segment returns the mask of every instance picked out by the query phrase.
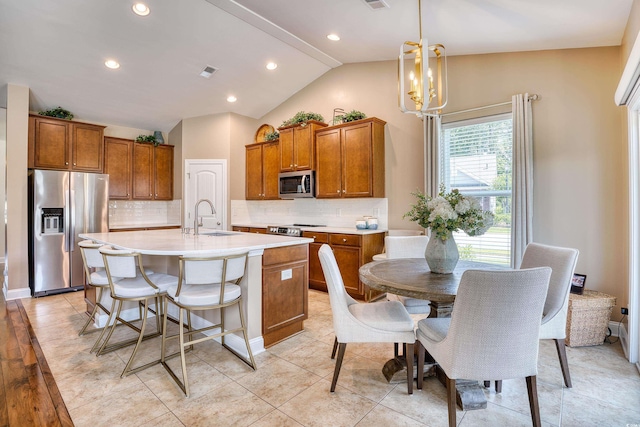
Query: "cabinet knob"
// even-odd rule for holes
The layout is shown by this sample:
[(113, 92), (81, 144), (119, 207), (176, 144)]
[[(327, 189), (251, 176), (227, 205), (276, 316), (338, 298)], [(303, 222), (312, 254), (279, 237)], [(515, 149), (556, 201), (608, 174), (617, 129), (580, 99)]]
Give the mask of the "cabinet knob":
[(342, 193), (346, 193), (346, 190), (344, 189), (343, 188)]
[(313, 239), (316, 239), (316, 236), (314, 234)]
[(337, 193), (340, 193), (342, 191), (339, 189), (338, 188)]
[(152, 197), (152, 194), (149, 194), (149, 197)]
[(156, 192), (155, 197), (158, 197), (158, 194)]
[(73, 163), (73, 166), (76, 166), (76, 163)]
[(70, 163), (66, 162), (65, 161), (65, 165), (68, 165)]
[(293, 167), (293, 164), (290, 164), (290, 167)]
[(297, 167), (297, 164), (294, 164), (294, 167)]
[(343, 238), (343, 242), (347, 242), (347, 239), (345, 238)]

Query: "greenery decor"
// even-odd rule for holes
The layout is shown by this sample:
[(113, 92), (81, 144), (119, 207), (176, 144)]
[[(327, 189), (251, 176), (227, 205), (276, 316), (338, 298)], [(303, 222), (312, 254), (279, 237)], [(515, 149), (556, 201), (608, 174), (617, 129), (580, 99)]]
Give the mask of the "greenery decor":
[(310, 120), (314, 120), (319, 121), (324, 123), (324, 119), (322, 115), (315, 113), (311, 112), (307, 113), (303, 111), (300, 111), (291, 118), (282, 122), (281, 127), (305, 123)]
[(38, 114), (41, 115), (51, 117), (60, 118), (68, 120), (72, 120), (74, 116), (72, 113), (67, 110), (63, 109), (63, 108), (59, 106), (56, 108), (51, 109), (44, 111), (39, 111)]
[(349, 112), (344, 114), (345, 115), (340, 115), (336, 116), (336, 121), (338, 121), (341, 123), (345, 123), (349, 122), (363, 119), (367, 117), (364, 113), (361, 112), (356, 110), (353, 110)]
[(267, 141), (274, 141), (279, 139), (279, 132), (277, 131), (273, 131), (275, 132), (269, 132), (264, 135), (264, 140)]
[(449, 193), (445, 193), (444, 185), (441, 185), (439, 195), (435, 197), (427, 196), (418, 191), (411, 194), (417, 197), (417, 203), (412, 206), (411, 210), (404, 215), (424, 228), (429, 228), (441, 241), (446, 241), (450, 232), (462, 230), (470, 236), (478, 236), (483, 234), (493, 225), (494, 217), (492, 212), (483, 210), (477, 198), (461, 195), (456, 188)]
[(155, 147), (156, 146), (160, 144), (159, 143), (154, 135), (139, 135), (136, 139), (137, 142), (144, 142), (153, 143)]

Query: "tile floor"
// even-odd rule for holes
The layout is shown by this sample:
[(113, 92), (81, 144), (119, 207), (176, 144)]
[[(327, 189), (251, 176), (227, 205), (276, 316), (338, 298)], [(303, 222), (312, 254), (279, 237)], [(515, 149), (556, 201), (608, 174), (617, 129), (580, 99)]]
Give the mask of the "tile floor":
[[(259, 368), (255, 372), (217, 343), (210, 342), (199, 344), (187, 357), (192, 396), (186, 399), (164, 369), (158, 365), (121, 380), (120, 374), (130, 353), (130, 348), (97, 357), (88, 353), (97, 335), (91, 334), (79, 338), (77, 334), (85, 318), (82, 292), (22, 300), (65, 402), (76, 426), (279, 426), (447, 426), (447, 410), (444, 387), (434, 378), (425, 380), (425, 388), (409, 397), (405, 384), (388, 384), (381, 373), (381, 367), (394, 353), (390, 344), (348, 344), (336, 392), (329, 392), (334, 363), (330, 358), (333, 340), (331, 312), (327, 294), (309, 291), (310, 318), (305, 323), (305, 332), (276, 345), (255, 357)], [(573, 383), (573, 389), (564, 388), (553, 342), (541, 342), (538, 382), (541, 415), (544, 426), (624, 426), (640, 424), (640, 374), (625, 358), (619, 344), (567, 349)], [(502, 394), (486, 390), (488, 409), (471, 411), (458, 411), (458, 426), (531, 426), (525, 380), (504, 380)], [(144, 342), (140, 361), (157, 357), (159, 338)], [(180, 360), (175, 359), (170, 362), (177, 368)], [(129, 333), (123, 327), (119, 334)]]

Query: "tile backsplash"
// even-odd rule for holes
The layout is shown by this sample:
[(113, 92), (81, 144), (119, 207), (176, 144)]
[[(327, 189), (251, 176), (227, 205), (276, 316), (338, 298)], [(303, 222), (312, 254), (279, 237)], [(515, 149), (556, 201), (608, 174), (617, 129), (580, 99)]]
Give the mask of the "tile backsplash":
[(109, 228), (146, 226), (153, 225), (181, 225), (181, 199), (168, 201), (129, 201), (109, 200)]
[(336, 227), (355, 227), (355, 221), (366, 215), (377, 217), (380, 228), (388, 229), (388, 198), (359, 198), (357, 199), (305, 199), (283, 200), (261, 201), (231, 200), (231, 224), (261, 224), (284, 225), (296, 223), (313, 224), (318, 224)]

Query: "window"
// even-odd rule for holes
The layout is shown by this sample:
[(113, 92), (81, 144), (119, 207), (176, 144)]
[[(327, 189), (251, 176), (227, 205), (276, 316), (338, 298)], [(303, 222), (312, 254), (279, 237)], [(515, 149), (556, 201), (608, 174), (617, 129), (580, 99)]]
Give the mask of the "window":
[(484, 209), (492, 211), (495, 215), (494, 225), (482, 236), (470, 237), (461, 231), (453, 233), (462, 259), (510, 266), (511, 237), (512, 175), (512, 115), (506, 114), (443, 124), (441, 142), (441, 181), (445, 186), (447, 191), (458, 189), (462, 194), (478, 197)]

